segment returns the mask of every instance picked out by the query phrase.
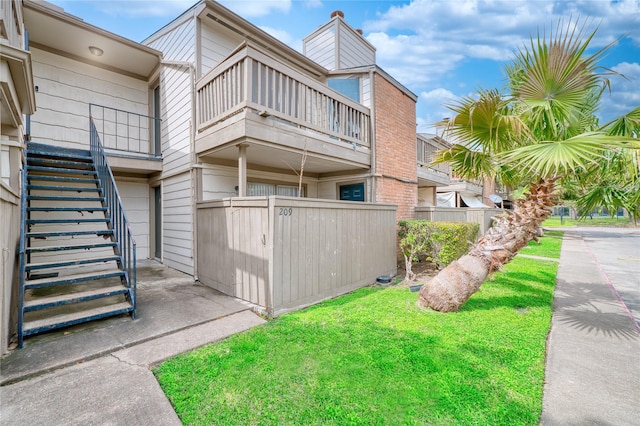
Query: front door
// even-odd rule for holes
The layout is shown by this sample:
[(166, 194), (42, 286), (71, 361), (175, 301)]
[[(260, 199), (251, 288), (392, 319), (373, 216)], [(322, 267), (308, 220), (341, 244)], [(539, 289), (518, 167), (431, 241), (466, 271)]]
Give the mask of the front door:
[(364, 183), (356, 183), (358, 184), (343, 185), (339, 187), (340, 195), (340, 200), (353, 201), (357, 201), (364, 202), (365, 198)]

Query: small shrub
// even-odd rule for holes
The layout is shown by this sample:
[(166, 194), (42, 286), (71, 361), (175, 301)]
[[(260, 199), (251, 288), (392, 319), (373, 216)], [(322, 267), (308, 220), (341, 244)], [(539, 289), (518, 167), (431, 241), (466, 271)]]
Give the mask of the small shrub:
[(408, 221), (400, 221), (398, 234), (400, 238), (400, 248), (405, 260), (406, 273), (405, 280), (412, 281), (416, 278), (411, 269), (412, 262), (423, 259), (435, 263), (438, 268), (442, 268), (467, 253), (471, 244), (476, 240), (479, 230), (479, 225), (474, 223), (432, 222), (423, 220), (412, 220)]
[(433, 228), (424, 225), (426, 221), (413, 220), (411, 221), (400, 221), (398, 234), (400, 238), (400, 248), (404, 258), (405, 264), (405, 281), (410, 282), (414, 280), (416, 276), (412, 269), (412, 263), (419, 260), (418, 257), (429, 251), (431, 235)]

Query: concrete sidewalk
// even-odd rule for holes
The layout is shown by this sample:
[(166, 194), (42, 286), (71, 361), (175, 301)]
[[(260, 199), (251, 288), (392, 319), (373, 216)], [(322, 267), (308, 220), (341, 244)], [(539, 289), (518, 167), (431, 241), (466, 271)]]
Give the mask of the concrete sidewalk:
[(640, 425), (640, 329), (637, 323), (640, 313), (640, 230), (631, 228), (566, 228), (564, 236), (556, 286), (551, 330), (548, 341), (543, 406), (541, 425)]
[(154, 262), (139, 268), (138, 303), (138, 319), (133, 321), (127, 316), (116, 317), (26, 339), (24, 348), (13, 352), (1, 360), (0, 425), (177, 425), (181, 424), (171, 405), (160, 388), (149, 367), (176, 355), (221, 339), (264, 323), (263, 319), (251, 312), (247, 305), (207, 287), (193, 282), (193, 278)]

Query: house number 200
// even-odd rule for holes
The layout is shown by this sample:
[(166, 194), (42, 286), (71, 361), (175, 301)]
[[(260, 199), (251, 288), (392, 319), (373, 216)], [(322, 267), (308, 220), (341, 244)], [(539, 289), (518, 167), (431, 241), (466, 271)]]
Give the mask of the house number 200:
[(279, 215), (282, 216), (292, 216), (292, 208), (280, 208), (279, 211)]

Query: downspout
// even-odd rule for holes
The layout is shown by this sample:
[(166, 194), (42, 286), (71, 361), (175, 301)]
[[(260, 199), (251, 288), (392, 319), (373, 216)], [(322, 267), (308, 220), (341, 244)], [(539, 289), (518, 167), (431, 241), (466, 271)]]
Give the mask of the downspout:
[(191, 192), (191, 211), (192, 221), (191, 232), (194, 272), (194, 280), (198, 282), (197, 253), (197, 234), (196, 230), (197, 222), (197, 204), (199, 189), (197, 186), (196, 169), (195, 138), (197, 130), (196, 117), (196, 95), (195, 64), (191, 62), (185, 61), (161, 60), (161, 64), (170, 66), (185, 67), (189, 69), (191, 90), (191, 109), (190, 132), (189, 172), (192, 191)]
[(376, 109), (374, 72), (372, 68), (369, 72), (370, 85), (371, 89), (371, 105), (370, 112), (371, 110), (370, 119), (371, 123), (370, 132), (371, 166), (371, 170), (370, 174), (372, 178), (371, 181), (371, 201), (376, 204), (377, 200), (377, 180), (376, 173), (377, 175), (376, 152), (376, 132), (375, 128), (376, 120)]

